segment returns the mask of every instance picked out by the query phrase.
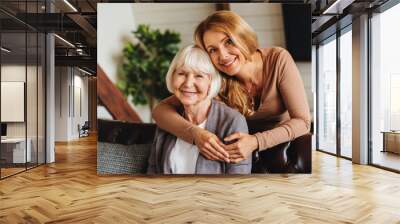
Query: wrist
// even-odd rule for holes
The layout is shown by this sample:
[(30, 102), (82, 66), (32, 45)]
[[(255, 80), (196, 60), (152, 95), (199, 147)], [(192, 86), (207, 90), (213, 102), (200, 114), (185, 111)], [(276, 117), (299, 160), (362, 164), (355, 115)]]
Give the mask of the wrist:
[(253, 159), (254, 161), (258, 161), (259, 159), (259, 143), (258, 139), (256, 135), (252, 135), (254, 144), (253, 155)]
[(258, 146), (257, 147), (257, 151), (263, 151), (265, 148), (265, 142), (263, 142), (263, 134), (259, 132), (252, 135), (255, 137), (256, 137)]
[(252, 135), (253, 141), (253, 151), (259, 151), (259, 145), (258, 138), (256, 136)]
[(190, 135), (192, 144), (195, 144), (195, 142), (197, 131), (198, 126), (197, 128), (197, 126), (192, 124), (189, 130)]

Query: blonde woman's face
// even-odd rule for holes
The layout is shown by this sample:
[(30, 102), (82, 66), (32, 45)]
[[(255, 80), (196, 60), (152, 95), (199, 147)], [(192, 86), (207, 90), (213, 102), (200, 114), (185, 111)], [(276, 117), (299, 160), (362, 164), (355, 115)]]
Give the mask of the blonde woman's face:
[(183, 67), (179, 67), (174, 73), (172, 79), (172, 86), (174, 90), (174, 93), (181, 103), (186, 106), (195, 105), (207, 98), (208, 92), (211, 84), (211, 80), (210, 75)]
[(209, 30), (204, 33), (203, 40), (206, 50), (210, 57), (215, 67), (220, 71), (228, 75), (232, 76), (237, 75), (240, 69), (245, 62), (246, 61), (244, 56), (238, 48), (234, 44), (228, 35), (222, 32), (220, 32)]

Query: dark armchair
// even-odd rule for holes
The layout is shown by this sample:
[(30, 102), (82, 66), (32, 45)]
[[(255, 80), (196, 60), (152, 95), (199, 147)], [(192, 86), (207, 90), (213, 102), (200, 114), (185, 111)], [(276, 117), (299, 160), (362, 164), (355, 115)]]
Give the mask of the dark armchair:
[[(264, 151), (260, 153), (258, 159), (253, 161), (253, 167), (259, 171), (270, 173), (311, 173), (311, 134), (306, 134), (296, 139), (288, 144), (286, 143)], [(99, 130), (98, 135), (98, 139), (99, 143), (98, 148), (98, 156), (104, 155), (111, 156), (107, 148), (113, 144), (131, 146), (129, 145), (134, 145), (137, 147), (127, 147), (127, 150), (133, 150), (138, 149), (137, 145), (141, 145), (140, 150), (143, 150), (144, 145), (149, 151), (154, 137), (156, 126), (155, 124), (141, 123), (132, 123), (116, 121), (102, 120), (98, 120), (98, 126)], [(120, 161), (115, 164), (104, 164), (104, 161), (115, 161), (113, 160), (103, 160), (103, 158), (98, 158), (98, 170), (101, 169), (103, 173), (107, 173), (107, 169), (104, 169), (104, 165), (110, 167), (117, 173), (119, 169), (114, 166), (124, 166), (126, 162)], [(143, 167), (147, 161), (145, 156), (142, 156), (147, 153), (140, 152), (143, 159), (141, 163)], [(126, 153), (120, 158), (125, 159), (126, 155), (135, 155), (135, 153)], [(107, 147), (103, 147), (105, 143)], [(121, 169), (125, 171), (127, 169)]]
[(259, 153), (258, 158), (253, 155), (253, 172), (256, 173), (311, 173), (311, 148), (312, 134), (307, 134), (297, 138), (289, 143), (285, 143), (266, 150)]

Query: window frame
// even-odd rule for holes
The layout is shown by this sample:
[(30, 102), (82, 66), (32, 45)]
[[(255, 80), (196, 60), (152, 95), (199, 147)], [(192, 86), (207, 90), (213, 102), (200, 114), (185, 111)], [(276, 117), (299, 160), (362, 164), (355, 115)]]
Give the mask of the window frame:
[(372, 119), (372, 90), (373, 90), (372, 85), (372, 75), (373, 77), (372, 70), (372, 43), (373, 39), (372, 30), (372, 20), (377, 14), (381, 14), (395, 6), (399, 4), (400, 0), (389, 0), (375, 9), (368, 11), (368, 37), (367, 35), (368, 41), (368, 131), (368, 165), (385, 170), (397, 173), (400, 173), (400, 170), (381, 165), (373, 162), (373, 140)]
[(336, 101), (336, 153), (328, 152), (328, 151), (320, 148), (319, 137), (319, 120), (320, 119), (316, 118), (316, 151), (325, 153), (348, 160), (352, 161), (352, 158), (345, 156), (341, 155), (341, 129), (340, 106), (341, 101), (340, 92), (341, 71), (340, 62), (341, 58), (340, 57), (340, 37), (348, 32), (352, 32), (352, 24), (351, 22), (343, 27), (344, 28), (339, 29), (334, 33), (326, 38), (322, 40), (317, 42), (316, 47), (316, 80), (316, 116), (318, 116), (320, 111), (319, 104), (319, 89), (320, 81), (319, 79), (320, 75), (319, 70), (320, 66), (319, 53), (319, 49), (322, 44), (326, 44), (332, 41), (336, 41)]

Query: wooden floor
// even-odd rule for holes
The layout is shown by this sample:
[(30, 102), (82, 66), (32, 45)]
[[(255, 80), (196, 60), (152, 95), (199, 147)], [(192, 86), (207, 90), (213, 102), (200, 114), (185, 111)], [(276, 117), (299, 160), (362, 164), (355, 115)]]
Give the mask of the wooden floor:
[(25, 166), (24, 168), (0, 168), (1, 170), (1, 176), (2, 178), (5, 177), (21, 172), (26, 170)]
[(350, 161), (341, 159), (319, 152), (313, 152), (313, 175), (273, 175), (242, 177), (186, 177), (182, 178), (172, 177), (156, 178), (123, 176), (111, 177), (100, 177), (96, 175), (96, 145), (95, 138), (91, 137), (83, 140), (66, 144), (56, 144), (56, 163), (39, 167), (0, 181), (0, 223), (172, 223), (335, 223), (400, 223), (400, 175), (369, 166), (352, 165)]

